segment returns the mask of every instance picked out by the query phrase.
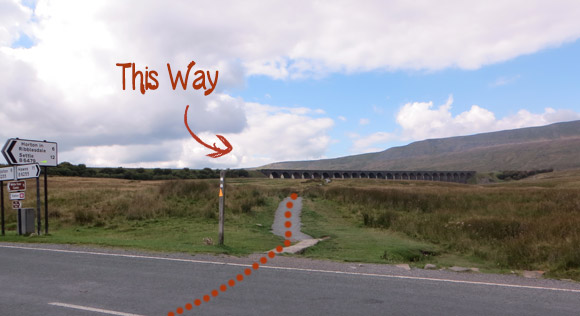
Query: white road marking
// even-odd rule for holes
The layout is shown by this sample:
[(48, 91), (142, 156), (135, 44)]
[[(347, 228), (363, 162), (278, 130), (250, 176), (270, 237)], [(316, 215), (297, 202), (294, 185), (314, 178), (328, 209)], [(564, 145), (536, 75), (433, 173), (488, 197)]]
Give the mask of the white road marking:
[[(510, 284), (474, 281), (458, 280), (435, 278), (409, 276), (395, 275), (388, 275), (368, 273), (351, 272), (298, 268), (260, 265), (260, 268), (277, 270), (300, 271), (347, 275), (364, 276), (399, 279), (417, 280), (452, 283), (504, 287), (530, 289), (544, 290), (580, 293), (580, 289), (572, 289), (548, 287)], [(187, 259), (169, 258), (149, 256), (121, 254), (105, 253), (83, 251), (65, 250), (27, 247), (4, 245), (0, 245), (0, 248), (9, 248), (53, 252), (94, 255), (131, 258), (160, 260), (195, 263), (232, 266), (250, 267), (253, 265), (247, 264), (230, 263)]]
[(114, 311), (102, 309), (83, 306), (70, 304), (54, 302), (51, 303), (47, 303), (50, 305), (68, 308), (87, 311), (95, 312), (100, 313), (112, 315), (123, 316), (144, 316), (142, 315)]

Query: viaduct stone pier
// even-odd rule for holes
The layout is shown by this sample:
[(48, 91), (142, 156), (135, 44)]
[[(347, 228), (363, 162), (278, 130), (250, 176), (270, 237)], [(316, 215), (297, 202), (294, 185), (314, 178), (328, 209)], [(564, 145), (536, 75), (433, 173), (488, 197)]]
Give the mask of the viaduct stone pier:
[(295, 170), (273, 169), (262, 169), (261, 172), (272, 179), (280, 178), (281, 179), (360, 179), (358, 178), (371, 179), (402, 180), (414, 180), (437, 181), (465, 183), (471, 178), (475, 176), (476, 171), (388, 171), (384, 170), (370, 171), (366, 171), (360, 170), (356, 171), (346, 170)]

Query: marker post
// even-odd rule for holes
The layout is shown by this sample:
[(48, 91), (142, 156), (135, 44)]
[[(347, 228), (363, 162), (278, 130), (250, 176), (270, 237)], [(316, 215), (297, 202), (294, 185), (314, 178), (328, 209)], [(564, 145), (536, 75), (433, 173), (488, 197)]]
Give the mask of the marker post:
[(224, 220), (225, 222), (224, 215), (225, 193), (225, 178), (226, 172), (227, 171), (224, 170), (220, 171), (220, 179), (219, 202), (219, 226), (218, 230), (219, 234), (219, 239), (218, 244), (223, 246), (224, 242)]

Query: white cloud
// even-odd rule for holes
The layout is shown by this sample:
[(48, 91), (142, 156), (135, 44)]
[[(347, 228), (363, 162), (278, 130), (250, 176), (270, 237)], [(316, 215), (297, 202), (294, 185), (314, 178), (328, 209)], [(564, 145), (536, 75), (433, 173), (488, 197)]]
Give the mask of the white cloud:
[(382, 114), (384, 113), (384, 109), (381, 107), (379, 107), (375, 105), (373, 105), (372, 108), (373, 108), (373, 112), (377, 114)]
[[(244, 130), (238, 133), (221, 133), (232, 145), (234, 149), (231, 153), (219, 159), (205, 157), (212, 152), (196, 142), (193, 138), (189, 137), (163, 141), (158, 143), (139, 145), (110, 145), (77, 147), (60, 155), (71, 161), (82, 162), (92, 166), (160, 167), (178, 167), (205, 166), (223, 168), (234, 166), (239, 167), (254, 167), (277, 161), (303, 159), (320, 159), (331, 142), (331, 138), (327, 134), (334, 124), (330, 118), (314, 118), (301, 114), (295, 113), (285, 108), (247, 102), (243, 106), (248, 120), (248, 125)], [(208, 144), (216, 143), (217, 147), (224, 147), (213, 133), (204, 132), (197, 135)]]
[(432, 102), (419, 102), (407, 103), (401, 108), (396, 117), (396, 121), (402, 128), (401, 138), (407, 140), (421, 140), (431, 138), (438, 138), (463, 135), (534, 126), (539, 126), (557, 122), (580, 119), (580, 112), (560, 109), (546, 108), (544, 113), (536, 114), (523, 109), (513, 115), (497, 119), (494, 113), (477, 105), (472, 105), (470, 109), (455, 116), (450, 112), (453, 99), (451, 95), (447, 102), (434, 110)]
[(361, 118), (359, 121), (359, 125), (368, 125), (370, 122), (370, 120), (366, 118)]
[[(378, 69), (419, 69), (434, 70), (452, 67), (471, 69), (503, 61), (575, 40), (580, 36), (580, 3), (573, 1), (558, 1), (557, 5), (543, 1), (492, 1), (474, 3), (463, 1), (427, 2), (416, 2), (400, 1), (374, 1), (362, 3), (353, 1), (325, 2), (300, 2), (291, 8), (286, 6), (274, 12), (269, 11), (275, 4), (259, 8), (253, 7), (255, 14), (252, 18), (257, 18), (265, 26), (255, 30), (256, 22), (247, 23), (244, 17), (235, 17), (232, 23), (246, 25), (246, 29), (251, 35), (245, 37), (248, 47), (256, 46), (262, 48), (258, 57), (246, 59), (245, 64), (251, 74), (264, 74), (276, 78), (299, 77), (337, 71), (346, 72), (364, 71)], [(300, 23), (272, 23), (300, 15)], [(285, 40), (278, 42), (278, 35)], [(247, 50), (253, 54), (259, 50)]]
[[(353, 145), (351, 151), (358, 153), (364, 153), (381, 151), (386, 149), (386, 145), (387, 143), (396, 139), (396, 135), (391, 133), (381, 132), (377, 132), (364, 137), (360, 137), (359, 135), (352, 135), (357, 139), (353, 141)], [(381, 147), (377, 146), (379, 145), (384, 145)]]
[(315, 118), (290, 112), (282, 108), (254, 103), (246, 103), (246, 112), (248, 119), (248, 126), (241, 133), (231, 134), (224, 134), (236, 148), (235, 152), (228, 154), (229, 159), (235, 159), (245, 166), (258, 166), (273, 161), (304, 159), (317, 159), (323, 156), (332, 139), (327, 134), (334, 124), (333, 120), (329, 118)]
[(9, 46), (20, 37), (21, 33), (26, 33), (30, 31), (29, 21), (32, 14), (32, 10), (24, 6), (17, 1), (13, 0), (8, 0), (0, 2), (0, 46)]
[[(240, 60), (249, 74), (262, 74), (277, 78), (315, 76), (329, 72), (405, 69), (420, 69), (435, 70), (450, 67), (473, 69), (572, 41), (580, 37), (580, 3), (573, 1), (546, 2), (540, 0), (492, 1), (473, 3), (459, 0), (442, 2), (372, 1), (362, 4), (356, 1), (316, 2), (301, 0), (289, 4), (283, 1), (252, 1), (196, 2), (194, 6), (188, 2), (174, 3), (170, 6), (153, 1), (141, 1), (138, 10), (130, 2), (104, 1), (89, 4), (76, 1), (39, 2), (36, 14), (42, 20), (41, 24), (70, 37), (47, 37), (43, 27), (36, 33), (41, 41), (61, 41), (64, 46), (71, 36), (82, 44), (91, 40), (103, 47), (125, 47), (119, 56), (136, 57), (138, 50), (143, 62), (156, 55), (162, 47), (165, 52), (164, 59), (168, 61), (181, 60), (185, 55), (198, 56), (207, 64), (216, 64), (223, 60)], [(279, 23), (291, 20), (300, 15), (300, 23)]]
[[(333, 124), (330, 118), (312, 118), (325, 114), (325, 110), (302, 107), (277, 107), (249, 103), (221, 92), (227, 89), (244, 85), (245, 73), (237, 56), (220, 46), (206, 47), (211, 36), (192, 33), (181, 40), (175, 37), (184, 27), (191, 30), (209, 30), (207, 25), (198, 25), (183, 13), (193, 11), (189, 8), (173, 13), (182, 17), (174, 21), (170, 14), (158, 16), (168, 22), (162, 29), (148, 29), (147, 23), (136, 29), (127, 18), (155, 23), (157, 14), (154, 3), (140, 7), (141, 14), (122, 14), (135, 9), (128, 4), (117, 7), (115, 2), (81, 3), (74, 1), (68, 2), (39, 2), (35, 13), (39, 21), (33, 32), (38, 44), (29, 49), (13, 49), (7, 46), (17, 38), (17, 32), (2, 38), (3, 45), (0, 49), (0, 103), (0, 138), (17, 137), (59, 141), (60, 160), (99, 166), (155, 166), (159, 167), (254, 166), (278, 160), (322, 157), (331, 141), (327, 133)], [(171, 90), (166, 64), (170, 63), (173, 70), (184, 70), (191, 59), (196, 61), (195, 69), (220, 70), (218, 87), (209, 97), (189, 87), (187, 91)], [(145, 66), (158, 71), (159, 89), (147, 91), (145, 95), (130, 89), (131, 81), (127, 79), (127, 90), (122, 90), (122, 69), (114, 64), (123, 62), (135, 62), (138, 69), (144, 71)], [(219, 159), (204, 157), (210, 152), (192, 139), (185, 128), (183, 118), (186, 105), (190, 105), (188, 122), (192, 129), (208, 143), (219, 142), (214, 135), (225, 135), (234, 147), (233, 152)], [(169, 42), (163, 43), (165, 30), (175, 32)], [(3, 19), (0, 30), (8, 29)]]
[(513, 76), (507, 77), (504, 76), (497, 78), (494, 82), (489, 85), (493, 87), (494, 87), (507, 85), (513, 83), (518, 80), (519, 80), (520, 76), (521, 75), (517, 75)]
[(344, 122), (345, 121), (347, 120), (346, 117), (342, 116), (338, 116), (338, 119)]
[(446, 102), (434, 109), (433, 102), (413, 102), (405, 104), (396, 115), (396, 120), (401, 129), (397, 132), (377, 132), (367, 135), (360, 135), (356, 133), (347, 133), (346, 136), (353, 142), (349, 150), (354, 153), (365, 153), (382, 151), (394, 145), (403, 142), (468, 135), (480, 133), (529, 127), (547, 125), (552, 123), (575, 120), (580, 120), (580, 113), (572, 110), (545, 108), (543, 113), (533, 113), (524, 109), (520, 110), (515, 114), (498, 119), (494, 113), (477, 105), (472, 105), (470, 109), (454, 116), (451, 112), (454, 97), (450, 96)]
[[(141, 1), (137, 7), (133, 2), (105, 1), (39, 1), (34, 12), (14, 1), (0, 1), (0, 138), (18, 137), (60, 141), (63, 159), (87, 159), (98, 164), (132, 164), (135, 157), (142, 157), (142, 162), (165, 166), (186, 164), (190, 167), (202, 167), (208, 164), (251, 165), (264, 161), (322, 157), (331, 141), (327, 134), (333, 123), (332, 119), (320, 117), (324, 110), (302, 107), (286, 108), (254, 104), (228, 95), (226, 91), (244, 86), (248, 75), (263, 75), (278, 78), (320, 77), (333, 72), (410, 69), (435, 70), (450, 67), (473, 69), (572, 41), (580, 37), (580, 3), (573, 1), (558, 3), (541, 1), (479, 2), (453, 1), (416, 4), (408, 1), (370, 2), (343, 1), (335, 2), (288, 1), (172, 2), (171, 6), (159, 1)], [(197, 62), (196, 69), (220, 70), (219, 82), (215, 91), (208, 98), (198, 91), (173, 91), (169, 86), (166, 64), (183, 70), (192, 59)], [(142, 95), (136, 91), (121, 91), (121, 70), (114, 63), (135, 62), (141, 71), (146, 66), (159, 72), (160, 89)], [(188, 138), (183, 123), (183, 111), (190, 104), (190, 123), (199, 134), (212, 138), (216, 134), (227, 136), (235, 147), (234, 152), (214, 161), (204, 157), (205, 150)], [(491, 115), (487, 110), (475, 106), (467, 113), (451, 119), (456, 126), (479, 126), (484, 129)], [(566, 116), (563, 111), (541, 114), (517, 113), (520, 122), (536, 122)], [(426, 116), (441, 124), (448, 123), (450, 115), (443, 107)], [(11, 47), (22, 33), (34, 40), (35, 45), (28, 49)], [(436, 124), (414, 134), (405, 129), (409, 137), (419, 137), (437, 128)], [(415, 107), (426, 109), (424, 104), (417, 103)], [(412, 105), (407, 111), (416, 111)], [(163, 156), (168, 149), (172, 154)]]

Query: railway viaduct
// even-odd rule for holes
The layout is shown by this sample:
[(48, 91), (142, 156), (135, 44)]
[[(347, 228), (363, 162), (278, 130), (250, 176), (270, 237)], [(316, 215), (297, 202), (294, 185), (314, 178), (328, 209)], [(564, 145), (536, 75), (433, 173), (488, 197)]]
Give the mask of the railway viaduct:
[(414, 180), (437, 181), (465, 183), (471, 178), (475, 176), (476, 171), (389, 171), (383, 170), (369, 171), (357, 170), (359, 171), (345, 170), (294, 170), (272, 169), (262, 169), (261, 172), (272, 179), (278, 178), (285, 179), (348, 179), (355, 178), (397, 180)]

